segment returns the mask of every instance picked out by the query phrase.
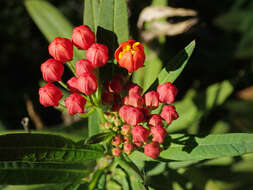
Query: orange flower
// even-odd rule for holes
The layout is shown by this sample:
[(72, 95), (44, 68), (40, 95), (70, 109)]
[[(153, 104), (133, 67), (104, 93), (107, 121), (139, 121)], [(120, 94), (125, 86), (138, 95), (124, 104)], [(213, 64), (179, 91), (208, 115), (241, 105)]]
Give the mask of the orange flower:
[(136, 42), (135, 40), (128, 40), (128, 41), (121, 43), (119, 47), (116, 49), (115, 54), (114, 53), (115, 58), (119, 64), (119, 66), (127, 69), (129, 73), (131, 73), (135, 71), (139, 68), (143, 66), (145, 59), (144, 47), (143, 46), (140, 42)]

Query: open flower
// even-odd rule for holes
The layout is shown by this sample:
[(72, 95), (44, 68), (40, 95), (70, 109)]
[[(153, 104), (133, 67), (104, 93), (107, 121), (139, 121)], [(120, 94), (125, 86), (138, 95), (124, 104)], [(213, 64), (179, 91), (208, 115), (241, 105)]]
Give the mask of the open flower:
[(139, 68), (143, 66), (145, 59), (144, 47), (143, 46), (140, 42), (137, 42), (133, 40), (128, 40), (128, 41), (121, 43), (119, 47), (116, 49), (115, 54), (114, 53), (115, 58), (119, 64), (119, 66), (124, 68), (128, 70), (129, 73), (131, 73), (135, 71)]

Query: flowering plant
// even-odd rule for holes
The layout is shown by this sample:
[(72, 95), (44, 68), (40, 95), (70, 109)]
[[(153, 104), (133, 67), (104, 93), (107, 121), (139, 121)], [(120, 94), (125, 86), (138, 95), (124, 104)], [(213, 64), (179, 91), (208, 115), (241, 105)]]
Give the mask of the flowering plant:
[[(48, 51), (49, 55), (40, 66), (44, 83), (39, 89), (39, 101), (45, 108), (50, 106), (72, 115), (76, 115), (88, 122), (88, 138), (82, 137), (78, 140), (66, 138), (70, 134), (32, 133), (10, 134), (0, 136), (1, 147), (6, 150), (0, 159), (0, 180), (1, 184), (13, 185), (46, 184), (56, 189), (134, 189), (138, 190), (149, 189), (156, 186), (150, 182), (146, 183), (145, 172), (146, 163), (153, 164), (157, 170), (169, 171), (182, 165), (187, 166), (203, 160), (225, 156), (235, 156), (253, 151), (252, 144), (252, 134), (237, 134), (209, 135), (205, 137), (183, 134), (173, 134), (169, 133), (174, 123), (189, 119), (181, 116), (178, 110), (179, 105), (175, 103), (177, 95), (180, 91), (173, 83), (180, 75), (187, 63), (195, 47), (195, 41), (193, 41), (180, 52), (165, 66), (157, 71), (157, 65), (150, 67), (151, 63), (149, 59), (148, 48), (144, 43), (129, 39), (127, 20), (127, 5), (125, 0), (115, 0), (107, 1), (85, 0), (84, 24), (73, 28), (68, 23), (52, 5), (42, 0), (26, 0), (26, 6), (32, 17), (49, 41)], [(39, 13), (44, 13), (51, 10), (55, 17), (46, 18), (37, 17)], [(145, 68), (154, 68), (146, 77), (142, 73)], [(55, 28), (53, 35), (47, 28)], [(53, 20), (59, 18), (59, 22), (48, 22)], [(141, 83), (138, 77), (144, 79)], [(58, 23), (63, 23), (59, 28)]]

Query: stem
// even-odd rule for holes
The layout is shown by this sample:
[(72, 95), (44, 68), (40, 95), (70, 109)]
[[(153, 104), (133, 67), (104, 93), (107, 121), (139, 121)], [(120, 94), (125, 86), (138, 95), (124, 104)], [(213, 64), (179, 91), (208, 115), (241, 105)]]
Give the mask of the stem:
[(79, 115), (80, 117), (85, 118), (89, 117), (95, 110), (93, 107), (88, 113), (80, 114)]
[(105, 121), (106, 121), (104, 117), (104, 113), (101, 107), (96, 107), (97, 112), (98, 112), (101, 123), (105, 123)]
[(69, 90), (66, 84), (61, 81), (58, 81), (58, 82), (61, 86), (67, 90)]

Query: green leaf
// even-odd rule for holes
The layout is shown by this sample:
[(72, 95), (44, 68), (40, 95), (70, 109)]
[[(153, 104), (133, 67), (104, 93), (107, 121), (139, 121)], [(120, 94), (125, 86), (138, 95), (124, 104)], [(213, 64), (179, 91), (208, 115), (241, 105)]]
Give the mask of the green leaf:
[(6, 186), (1, 189), (1, 186), (0, 189), (3, 190), (57, 190), (77, 190), (80, 185), (81, 184), (42, 184), (40, 185), (10, 185)]
[(179, 160), (183, 161), (190, 160), (199, 160), (229, 156), (236, 156), (248, 153), (253, 152), (253, 134), (241, 133), (232, 133), (230, 134), (222, 134), (210, 135), (203, 137), (190, 136), (180, 135), (171, 135), (172, 139), (172, 143), (166, 150), (161, 152), (160, 157), (163, 159)]
[(0, 162), (0, 184), (7, 185), (35, 184), (58, 183), (70, 183), (80, 179), (88, 176), (91, 171), (87, 170), (87, 166), (82, 164), (72, 163), (49, 163), (27, 162), (13, 162), (7, 161), (5, 162)]
[(94, 190), (98, 188), (96, 188), (98, 185), (98, 183), (100, 179), (104, 174), (105, 176), (104, 170), (98, 169), (98, 171), (97, 169), (93, 175), (88, 187), (88, 190)]
[(91, 30), (95, 32), (96, 35), (96, 33), (98, 24), (98, 20), (100, 5), (100, 0), (84, 0), (84, 7), (83, 22), (86, 26), (87, 24), (91, 29)]
[(158, 83), (161, 84), (168, 82), (169, 82), (173, 83), (181, 73), (185, 67), (191, 56), (195, 47), (195, 41), (193, 41), (188, 45), (173, 58), (161, 71), (158, 76)]
[(131, 160), (128, 161), (123, 157), (119, 158), (115, 158), (117, 159), (117, 163), (127, 172), (130, 178), (131, 184), (133, 189), (138, 190), (146, 190), (146, 187), (144, 185), (144, 178), (138, 169)]
[[(168, 148), (161, 152), (159, 157), (156, 161), (171, 161), (176, 160), (181, 161), (200, 160), (230, 156), (235, 156), (242, 155), (248, 153), (253, 153), (253, 134), (243, 133), (232, 133), (230, 134), (221, 134), (209, 135), (204, 137), (190, 136), (179, 134), (170, 135), (171, 139), (167, 142), (169, 143)], [(151, 161), (149, 160), (154, 160), (146, 156), (143, 152), (134, 151), (130, 156), (131, 159), (137, 159)]]
[(113, 134), (114, 133), (108, 132), (104, 132), (106, 133), (100, 133), (93, 136), (92, 136), (86, 140), (85, 141), (86, 144), (96, 144), (106, 140), (109, 138), (112, 138)]
[(53, 40), (53, 39), (57, 37), (61, 37), (70, 38), (71, 40), (72, 32), (73, 28), (69, 21), (56, 9), (53, 5), (46, 1), (42, 0), (25, 0), (25, 5), (28, 12), (40, 30), (48, 40), (49, 42)]
[(154, 51), (150, 49), (146, 46), (144, 46), (144, 47), (146, 58), (144, 65), (145, 66), (139, 69), (135, 72), (133, 74), (133, 82), (139, 85), (143, 88), (143, 92), (145, 92), (156, 79), (162, 67), (162, 63), (158, 56)]
[(83, 162), (87, 160), (97, 159), (103, 156), (103, 147), (99, 145), (78, 145), (72, 141), (68, 139), (64, 138), (60, 136), (45, 134), (32, 134), (22, 133), (20, 134), (9, 134), (0, 136), (0, 150), (1, 154), (0, 161), (22, 161), (45, 162), (51, 161), (58, 162)]
[(221, 105), (228, 97), (233, 91), (233, 87), (230, 83), (229, 81), (223, 81), (223, 82), (212, 85), (206, 90), (206, 109), (210, 109), (215, 106)]
[[(73, 27), (70, 23), (58, 10), (58, 9), (48, 2), (44, 0), (25, 0), (25, 5), (28, 12), (31, 17), (40, 30), (50, 43), (54, 38), (58, 37), (62, 37), (70, 39), (72, 39), (72, 35)], [(78, 50), (75, 46), (73, 51), (74, 55), (73, 60), (67, 63), (67, 64), (73, 72), (75, 70), (74, 69), (76, 61), (84, 57), (84, 55), (83, 51), (79, 50)]]
[(128, 20), (127, 7), (126, 0), (102, 0), (100, 4), (99, 21), (98, 20), (97, 38), (99, 42), (107, 45), (109, 50), (112, 50), (108, 53), (112, 59), (115, 49), (117, 48), (118, 44), (124, 41), (128, 40), (129, 35), (128, 32)]
[(88, 119), (88, 125), (89, 133), (89, 137), (90, 137), (99, 133), (100, 131), (100, 121), (99, 116), (97, 111), (96, 109)]

